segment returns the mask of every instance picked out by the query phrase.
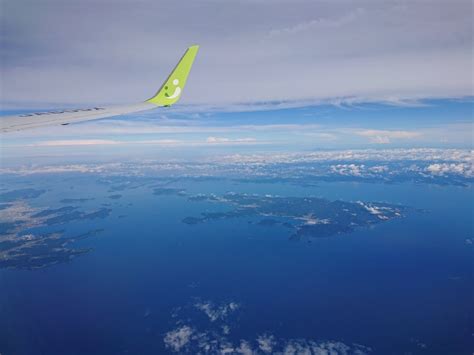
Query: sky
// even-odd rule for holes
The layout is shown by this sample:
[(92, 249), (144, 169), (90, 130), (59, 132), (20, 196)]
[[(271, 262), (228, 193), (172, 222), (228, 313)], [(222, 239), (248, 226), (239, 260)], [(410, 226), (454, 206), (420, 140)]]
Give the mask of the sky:
[(472, 147), (473, 57), (472, 2), (463, 0), (381, 1), (246, 0), (240, 1), (197, 0), (192, 2), (85, 0), (81, 1), (35, 0), (1, 0), (1, 110), (3, 115), (31, 110), (142, 102), (153, 94), (189, 45), (199, 44), (201, 48), (180, 102), (174, 108), (95, 122), (15, 134), (3, 137), (2, 159), (24, 154), (57, 154), (58, 151), (91, 152), (98, 147), (113, 154), (134, 148), (139, 151), (181, 148), (220, 149), (249, 151), (300, 150), (378, 147)]

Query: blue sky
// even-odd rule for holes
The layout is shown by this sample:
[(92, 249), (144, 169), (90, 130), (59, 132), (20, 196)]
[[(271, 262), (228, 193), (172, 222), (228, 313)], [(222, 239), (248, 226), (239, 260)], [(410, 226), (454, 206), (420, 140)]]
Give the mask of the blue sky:
[(450, 99), (413, 102), (409, 105), (391, 105), (376, 103), (364, 103), (349, 105), (339, 105), (329, 104), (285, 109), (237, 112), (195, 111), (191, 108), (158, 109), (144, 113), (71, 125), (13, 133), (3, 138), (3, 157), (5, 162), (23, 157), (62, 156), (73, 159), (77, 157), (111, 159), (122, 157), (129, 159), (152, 158), (181, 159), (198, 158), (235, 153), (247, 154), (277, 152), (308, 151), (324, 149), (374, 149), (431, 147), (472, 149), (472, 99), (454, 100)]

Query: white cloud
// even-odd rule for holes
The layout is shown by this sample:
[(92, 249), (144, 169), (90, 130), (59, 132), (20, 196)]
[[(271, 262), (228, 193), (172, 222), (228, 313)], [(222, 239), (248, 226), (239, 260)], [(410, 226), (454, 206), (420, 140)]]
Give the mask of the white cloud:
[(342, 175), (357, 176), (362, 176), (362, 171), (365, 170), (365, 165), (347, 164), (336, 164), (338, 165), (333, 165), (330, 167), (332, 172), (335, 173)]
[(270, 142), (259, 142), (253, 138), (238, 138), (234, 139), (219, 137), (208, 137), (205, 141), (193, 139), (194, 140), (158, 139), (141, 139), (139, 136), (138, 138), (126, 140), (89, 139), (79, 140), (75, 139), (67, 140), (46, 140), (33, 143), (7, 145), (10, 147), (62, 147), (88, 146), (119, 145), (153, 145), (173, 147), (189, 147), (209, 145), (237, 145), (260, 144), (267, 144)]
[(356, 8), (354, 11), (344, 15), (337, 18), (321, 18), (313, 20), (306, 22), (299, 23), (291, 27), (283, 28), (284, 29), (270, 30), (269, 37), (279, 36), (286, 35), (294, 35), (302, 32), (328, 28), (329, 29), (336, 29), (353, 21), (362, 15), (367, 12), (361, 8)]
[(235, 352), (239, 354), (247, 355), (251, 355), (255, 354), (249, 342), (244, 340), (241, 340), (240, 345), (239, 347), (235, 349)]
[(367, 166), (364, 164), (357, 164), (351, 163), (353, 164), (338, 164), (330, 166), (330, 171), (336, 174), (348, 176), (358, 176), (356, 177), (375, 175), (385, 173), (389, 171), (389, 167), (384, 165), (378, 166)]
[[(277, 168), (282, 176), (293, 175), (310, 176), (315, 178), (319, 176), (344, 176), (360, 178), (372, 178), (381, 181), (393, 180), (399, 177), (406, 179), (417, 179), (421, 181), (435, 181), (438, 177), (449, 176), (460, 182), (459, 178), (466, 179), (474, 179), (474, 151), (469, 149), (420, 149), (388, 149), (342, 150), (288, 153), (240, 154), (213, 156), (206, 155), (192, 162), (176, 159), (173, 153), (170, 157), (164, 157), (133, 161), (78, 164), (40, 164), (37, 160), (32, 164), (4, 166), (0, 167), (0, 174), (32, 175), (37, 174), (56, 174), (72, 172), (104, 175), (141, 176), (146, 175), (165, 176), (250, 176), (257, 177), (274, 176), (275, 170), (274, 164), (285, 164)], [(200, 302), (200, 306), (203, 310), (205, 306), (214, 312), (226, 306), (229, 311), (235, 306), (231, 304), (218, 305)]]
[(111, 145), (120, 144), (120, 141), (95, 139), (96, 140), (59, 140), (45, 141), (34, 144), (31, 146), (77, 146), (98, 145)]
[[(5, 156), (22, 153), (19, 147), (41, 146), (53, 148), (57, 145), (76, 145), (82, 141), (90, 145), (107, 144), (107, 151), (120, 151), (114, 146), (129, 144), (176, 146), (230, 146), (273, 145), (290, 149), (303, 146), (307, 147), (332, 148), (359, 145), (366, 145), (367, 141), (374, 143), (396, 143), (405, 145), (410, 144), (429, 146), (437, 146), (441, 144), (456, 144), (456, 146), (469, 146), (472, 139), (472, 123), (453, 123), (409, 131), (399, 130), (382, 130), (340, 127), (310, 123), (294, 123), (266, 124), (264, 120), (259, 124), (235, 124), (227, 126), (216, 125), (213, 121), (188, 119), (161, 119), (157, 111), (150, 116), (134, 115), (122, 120), (116, 119), (97, 121), (64, 127), (56, 127), (11, 133), (1, 138)], [(42, 143), (49, 140), (52, 143)]]
[(296, 340), (290, 340), (286, 345), (283, 352), (284, 355), (298, 355), (305, 354), (312, 355), (310, 354), (319, 355), (340, 355), (359, 354), (361, 355), (370, 352), (370, 348), (362, 347), (355, 349), (341, 342), (329, 342), (331, 341), (317, 343), (313, 341), (302, 339), (298, 339)]
[(332, 161), (343, 161), (354, 164), (354, 162), (375, 161), (383, 162), (398, 161), (421, 161), (462, 162), (470, 164), (474, 163), (474, 150), (468, 149), (446, 149), (424, 148), (410, 148), (406, 149), (353, 149), (322, 151), (317, 151), (306, 153), (282, 153), (260, 154), (235, 154), (225, 156), (219, 159), (220, 162), (237, 163), (286, 163), (290, 162), (295, 163)]
[(338, 341), (320, 341), (302, 338), (290, 339), (278, 338), (270, 332), (258, 334), (250, 339), (237, 339), (231, 333), (231, 329), (228, 319), (224, 324), (215, 320), (224, 320), (230, 311), (235, 312), (241, 308), (236, 302), (229, 302), (218, 306), (212, 301), (195, 303), (191, 307), (208, 314), (209, 322), (202, 322), (201, 318), (194, 326), (193, 321), (194, 313), (189, 311), (189, 307), (180, 307), (171, 315), (176, 323), (176, 328), (166, 333), (163, 339), (166, 346), (170, 351), (178, 353), (223, 354), (241, 354), (245, 355), (258, 354), (276, 354), (280, 355), (293, 354), (345, 355), (353, 354), (358, 355), (371, 353), (371, 348), (356, 344), (349, 345)]
[(188, 353), (229, 354), (241, 354), (245, 355), (258, 354), (297, 355), (305, 354), (324, 355), (362, 355), (372, 353), (372, 348), (357, 344), (349, 345), (339, 341), (318, 341), (307, 339), (285, 339), (277, 340), (274, 335), (266, 333), (257, 337), (254, 341), (241, 339), (238, 344), (234, 344), (226, 335), (212, 329), (207, 331), (199, 332), (188, 326), (181, 326), (167, 333), (164, 338), (165, 345), (173, 352), (181, 353), (184, 351)]
[(381, 173), (386, 172), (390, 169), (387, 166), (383, 165), (381, 166), (374, 166), (369, 168), (368, 170), (371, 172), (376, 173)]
[(114, 140), (94, 139), (84, 140), (50, 140), (42, 141), (35, 143), (31, 144), (27, 144), (27, 146), (38, 147), (46, 147), (69, 146), (79, 146), (112, 145), (132, 145), (136, 144), (143, 145), (186, 145), (186, 143), (178, 140), (165, 139), (149, 140), (132, 140), (124, 141)]
[(228, 335), (230, 332), (230, 327), (228, 325), (224, 325), (223, 324), (222, 329), (223, 334)]
[(238, 138), (234, 139), (222, 137), (215, 137), (211, 136), (206, 139), (207, 144), (208, 143), (213, 144), (242, 144), (255, 143), (257, 139), (251, 138)]
[(166, 334), (164, 338), (165, 345), (173, 351), (178, 352), (182, 349), (191, 341), (191, 337), (195, 331), (190, 327), (186, 325), (171, 331)]
[(440, 176), (453, 174), (454, 175), (459, 175), (467, 177), (474, 177), (474, 168), (473, 164), (463, 163), (436, 163), (434, 164), (430, 164), (426, 169), (426, 171), (434, 175), (438, 175)]
[(361, 136), (368, 137), (371, 142), (377, 144), (390, 144), (392, 139), (412, 139), (421, 137), (421, 132), (407, 131), (403, 131), (381, 130), (362, 130), (354, 132)]
[(265, 334), (264, 335), (260, 335), (257, 339), (258, 346), (260, 350), (261, 350), (265, 353), (272, 353), (272, 351), (276, 343), (275, 337), (273, 335)]
[(199, 302), (195, 304), (195, 308), (205, 313), (208, 317), (211, 322), (214, 322), (218, 320), (223, 320), (230, 314), (236, 311), (239, 307), (238, 303), (232, 302), (221, 305), (216, 305), (209, 301), (206, 302)]

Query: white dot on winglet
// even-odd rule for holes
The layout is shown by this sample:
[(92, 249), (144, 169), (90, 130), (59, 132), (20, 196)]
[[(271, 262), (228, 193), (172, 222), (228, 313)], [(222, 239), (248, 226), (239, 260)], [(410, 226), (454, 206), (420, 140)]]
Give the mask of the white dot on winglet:
[(174, 85), (178, 85), (179, 84), (179, 80), (178, 79), (174, 79), (173, 82)]

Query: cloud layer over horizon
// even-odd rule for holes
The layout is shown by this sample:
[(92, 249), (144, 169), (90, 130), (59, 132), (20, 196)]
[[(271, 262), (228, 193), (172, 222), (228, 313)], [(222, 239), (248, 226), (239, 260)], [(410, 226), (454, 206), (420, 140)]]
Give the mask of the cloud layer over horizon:
[(369, 1), (337, 2), (296, 0), (224, 2), (205, 0), (182, 3), (158, 1), (98, 1), (64, 2), (56, 0), (26, 1), (6, 1), (1, 4), (2, 33), (1, 37), (2, 107), (47, 107), (52, 105), (113, 104), (141, 101), (151, 95), (162, 82), (186, 47), (197, 42), (202, 47), (181, 103), (211, 105), (249, 104), (276, 102), (313, 102), (319, 100), (393, 101), (472, 96), (472, 1)]

